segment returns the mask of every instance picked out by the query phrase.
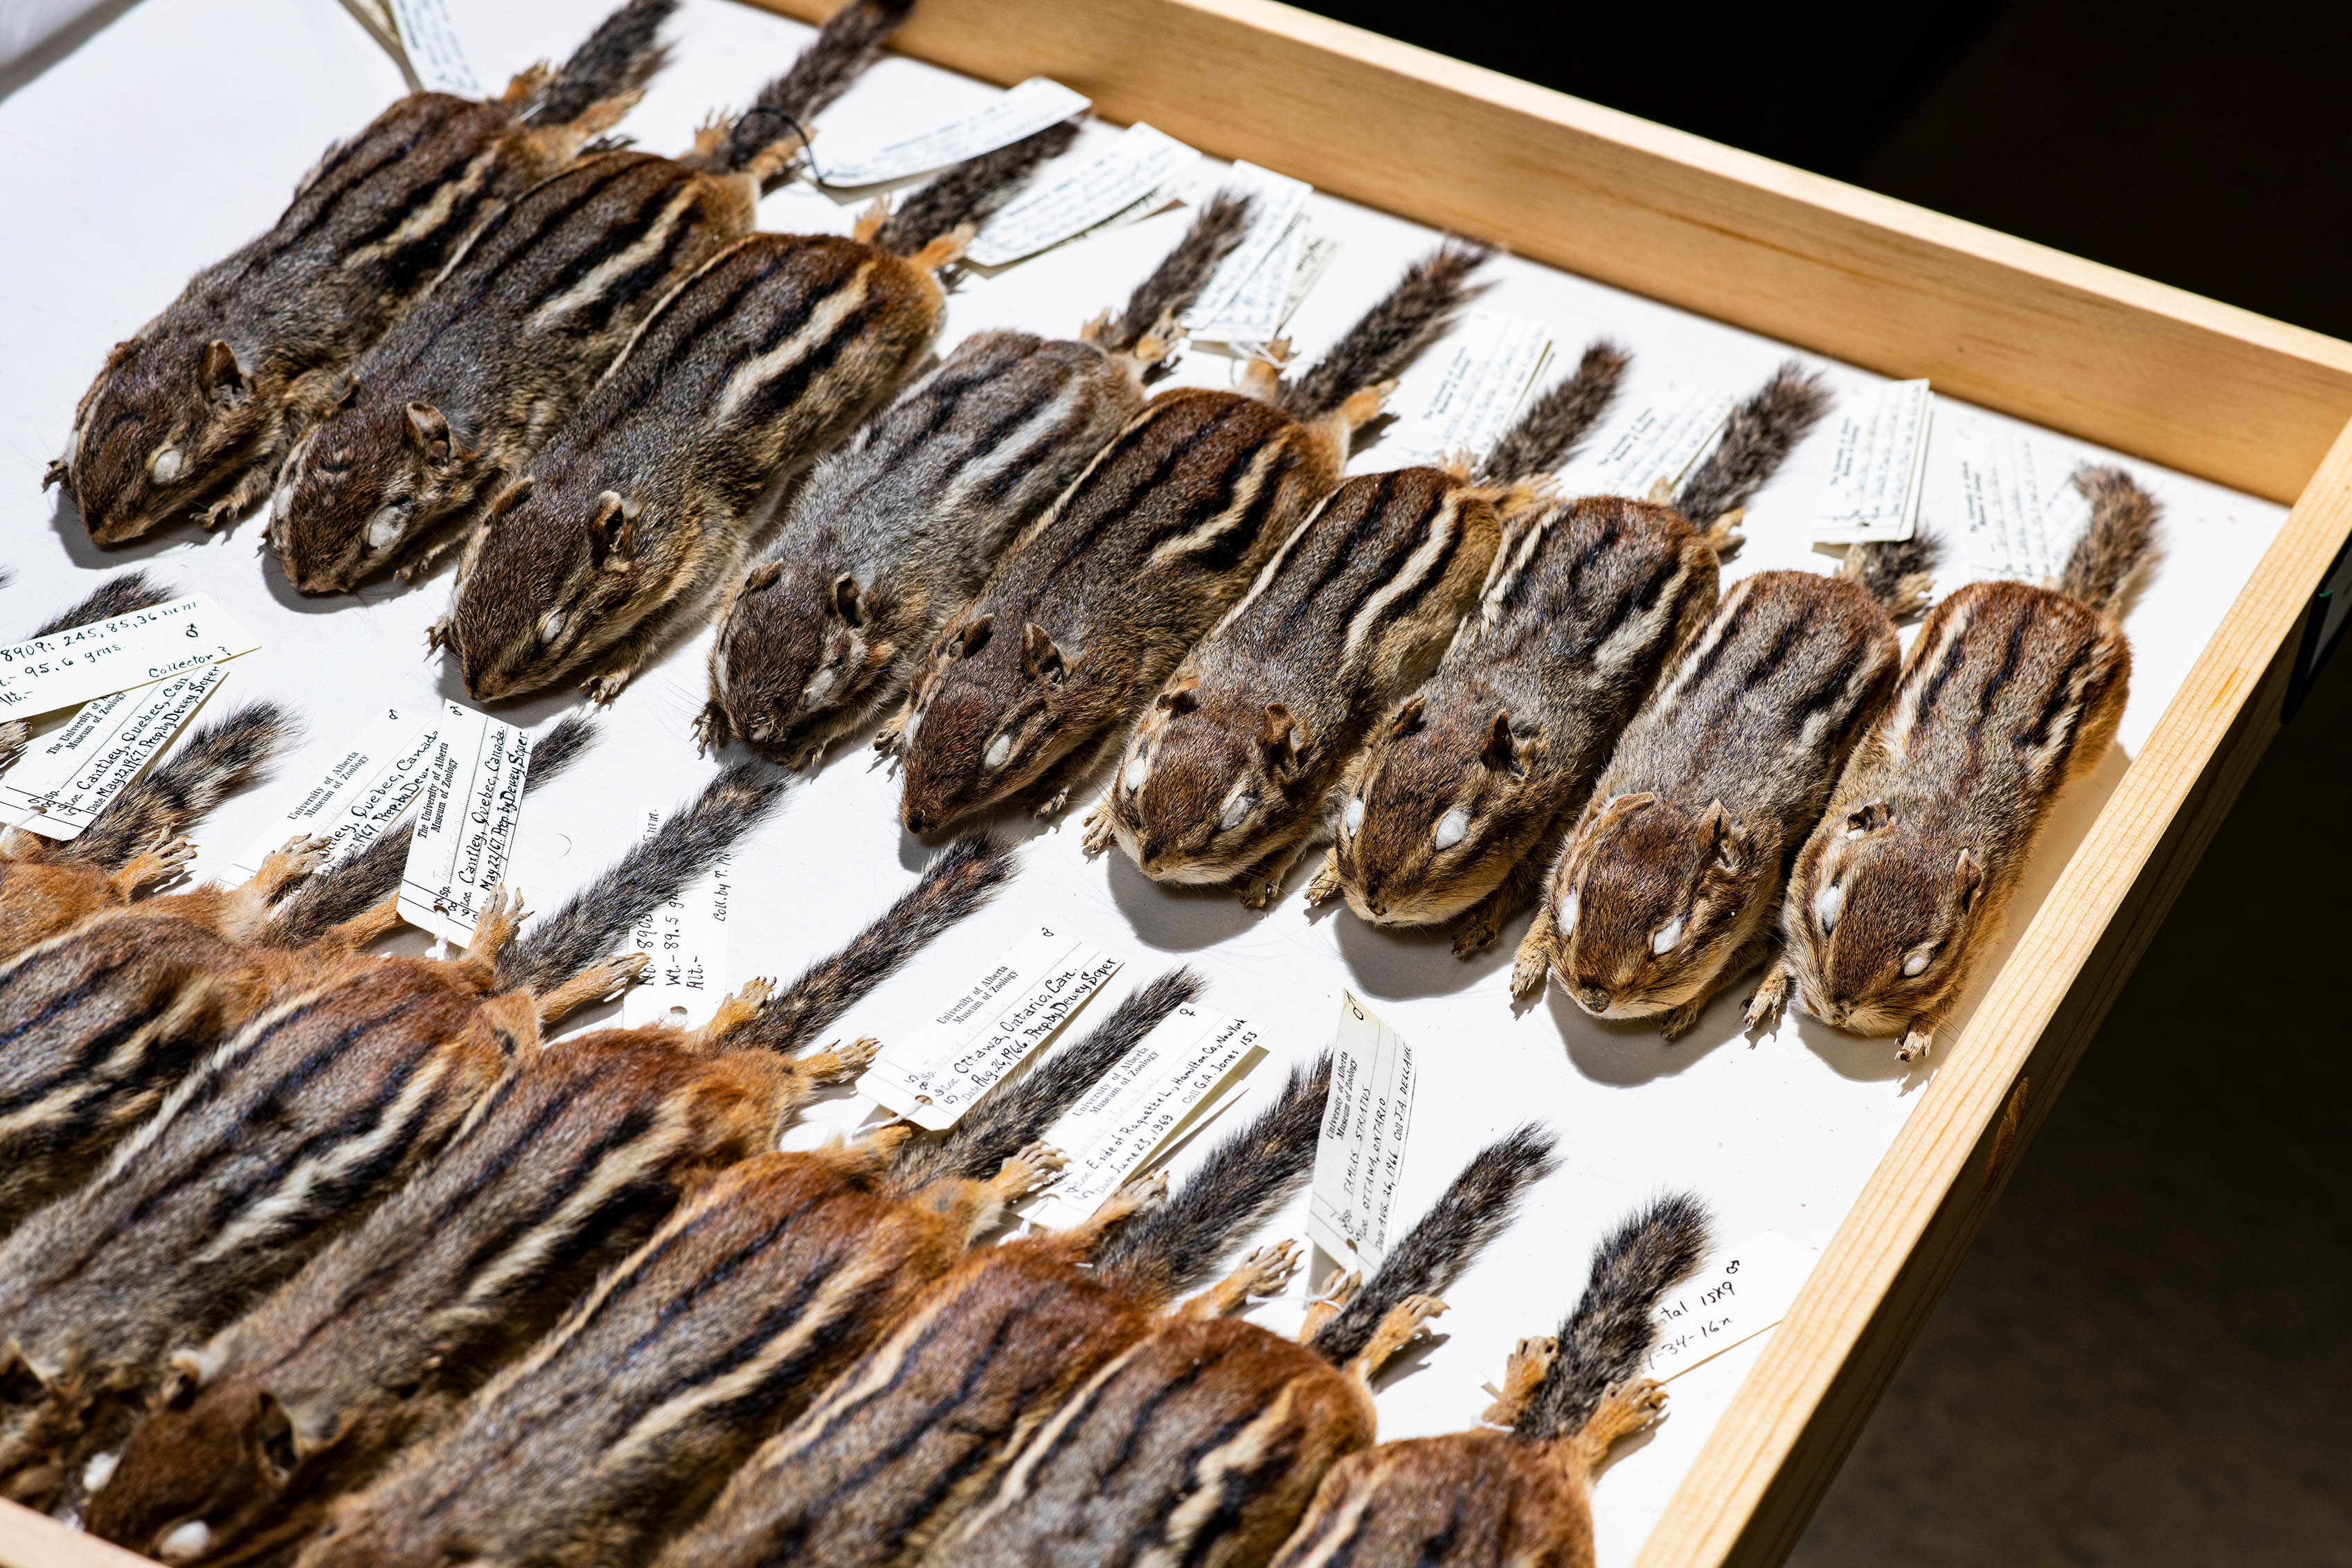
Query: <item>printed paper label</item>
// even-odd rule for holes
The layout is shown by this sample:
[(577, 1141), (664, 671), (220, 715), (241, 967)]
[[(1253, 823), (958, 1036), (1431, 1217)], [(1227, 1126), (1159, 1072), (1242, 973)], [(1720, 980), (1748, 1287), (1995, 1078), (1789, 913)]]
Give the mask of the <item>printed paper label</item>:
[(477, 99), (484, 96), (460, 42), (446, 0), (390, 0), (397, 31), (413, 72), (424, 89)]
[(1329, 1090), (1317, 1152), (1308, 1218), (1309, 1239), (1344, 1269), (1374, 1270), (1384, 1260), (1391, 1241), (1392, 1212), (1417, 1082), (1412, 1047), (1350, 994), (1343, 996)]
[(1234, 162), (1223, 187), (1255, 198), (1250, 221), (1241, 240), (1221, 263), (1186, 318), (1186, 329), (1197, 340), (1231, 343), (1263, 343), (1277, 335), (1287, 314), (1292, 280), (1297, 277), (1307, 241), (1304, 209), (1312, 186), (1247, 162)]
[(1782, 1322), (1813, 1265), (1813, 1257), (1779, 1234), (1766, 1230), (1748, 1239), (1742, 1246), (1715, 1251), (1652, 1314), (1658, 1336), (1643, 1371), (1662, 1383), (1692, 1369)]
[(115, 694), (87, 704), (64, 727), (35, 741), (0, 786), (0, 807), (16, 825), (57, 841), (76, 838), (139, 775), (227, 676), (226, 669), (208, 665), (134, 690)]
[(1447, 343), (1450, 352), (1442, 364), (1432, 362), (1407, 374), (1400, 420), (1382, 440), (1382, 451), (1394, 449), (1401, 464), (1439, 463), (1457, 453), (1474, 460), (1485, 455), (1503, 436), (1549, 354), (1552, 340), (1549, 328), (1535, 320), (1487, 312), (1473, 312)]
[(1130, 213), (1178, 181), (1201, 161), (1197, 151), (1139, 121), (1091, 156), (1062, 160), (1075, 167), (1032, 185), (983, 224), (964, 258), (977, 266), (1000, 267), (1045, 249)]
[(424, 765), (425, 779), (397, 906), (402, 918), (456, 945), (469, 942), (491, 891), (503, 883), (510, 859), (531, 743), (526, 731), (449, 702)]
[(2088, 525), (2090, 506), (2071, 483), (2072, 465), (2049, 443), (2025, 433), (1988, 424), (1969, 423), (1952, 432), (1970, 573), (2036, 581), (2057, 576), (2069, 551)]
[(971, 114), (885, 142), (841, 151), (829, 146), (817, 170), (825, 185), (857, 186), (896, 180), (964, 161), (1003, 148), (1090, 109), (1090, 99), (1048, 78), (1040, 77), (1024, 80)]
[(1841, 413), (1841, 423), (1830, 448), (1829, 465), (1811, 537), (1820, 543), (1906, 541), (1915, 536), (1921, 497), (1933, 403), (1928, 381), (1919, 380), (1888, 384), (1874, 397)]
[(932, 1040), (885, 1050), (857, 1084), (860, 1092), (926, 1128), (940, 1131), (951, 1126), (980, 1097), (1049, 1040), (1121, 964), (1076, 936), (1039, 926), (936, 1014)]
[[(722, 855), (678, 894), (646, 914), (632, 933), (632, 950), (646, 955), (651, 963), (641, 982), (623, 998), (622, 1019), (628, 1027), (667, 1021), (695, 1027), (709, 1021), (724, 996), (729, 914), (733, 894), (731, 855)], [(666, 816), (660, 806), (645, 806), (640, 841), (653, 839)]]
[(331, 841), (325, 865), (340, 864), (365, 849), (401, 818), (423, 787), (426, 766), (446, 719), (442, 709), (389, 708), (360, 736), (333, 755), (289, 806), (233, 864), (243, 876), (256, 875), (263, 860), (297, 835), (313, 835)]
[(1242, 1019), (1210, 1019), (1190, 1004), (1180, 1007), (1131, 1049), (1045, 1135), (1045, 1142), (1066, 1152), (1069, 1164), (1030, 1217), (1037, 1222), (1056, 1228), (1082, 1222), (1128, 1178), (1229, 1103), (1262, 1051), (1260, 1030)]
[(1738, 399), (1729, 393), (1705, 393), (1670, 385), (1659, 399), (1611, 421), (1601, 438), (1586, 448), (1558, 474), (1563, 495), (1616, 495), (1645, 499), (1670, 495), (1717, 439)]
[(255, 650), (260, 643), (220, 610), (209, 595), (199, 595), (0, 648), (0, 718), (27, 718), (141, 686)]

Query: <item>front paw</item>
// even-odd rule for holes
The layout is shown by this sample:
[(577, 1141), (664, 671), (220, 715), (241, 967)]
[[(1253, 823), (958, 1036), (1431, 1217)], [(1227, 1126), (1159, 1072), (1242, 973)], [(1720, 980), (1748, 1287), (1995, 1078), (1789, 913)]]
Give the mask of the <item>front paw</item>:
[(1117, 841), (1111, 826), (1108, 807), (1099, 805), (1083, 818), (1081, 845), (1085, 854), (1090, 858), (1099, 855), (1108, 850)]
[(1929, 1055), (1932, 1044), (1932, 1030), (1915, 1023), (1906, 1033), (1896, 1053), (1899, 1061), (1908, 1063), (1923, 1063)]
[(1337, 850), (1328, 851), (1321, 867), (1305, 889), (1304, 899), (1308, 907), (1318, 905), (1339, 895), (1342, 890)]
[(1743, 1027), (1748, 1030), (1775, 1028), (1786, 1006), (1790, 986), (1790, 976), (1784, 967), (1775, 965), (1761, 980), (1757, 990), (1748, 1000), (1743, 1016)]
[(1059, 815), (1066, 807), (1071, 790), (1066, 787), (1055, 791), (1042, 800), (1033, 808), (1032, 815), (1038, 820), (1049, 820)]
[(425, 632), (428, 655), (452, 648), (454, 643), (450, 616), (445, 615), (428, 626)]
[(1510, 980), (1511, 996), (1515, 1001), (1523, 1002), (1541, 993), (1547, 985), (1550, 966), (1550, 955), (1548, 947), (1531, 938), (1517, 950)]
[(1683, 1038), (1694, 1028), (1706, 1009), (1706, 998), (1702, 997), (1669, 1010), (1660, 1018), (1660, 1031), (1664, 1040), (1671, 1043)]
[(627, 669), (608, 670), (599, 672), (582, 684), (582, 693), (590, 704), (599, 706), (609, 706), (628, 685), (633, 672)]
[(1477, 910), (1465, 916), (1456, 930), (1452, 945), (1453, 956), (1466, 962), (1489, 946), (1499, 933), (1500, 922), (1495, 915), (1483, 910)]

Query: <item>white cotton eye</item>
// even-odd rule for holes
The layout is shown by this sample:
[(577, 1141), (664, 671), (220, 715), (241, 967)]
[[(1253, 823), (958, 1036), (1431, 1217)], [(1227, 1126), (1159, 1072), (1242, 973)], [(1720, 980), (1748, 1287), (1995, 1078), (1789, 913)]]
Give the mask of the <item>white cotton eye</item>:
[(1434, 831), (1433, 842), (1435, 849), (1442, 851), (1449, 849), (1461, 842), (1466, 836), (1470, 817), (1465, 808), (1457, 807), (1441, 819)]
[(151, 460), (150, 472), (152, 478), (157, 484), (169, 484), (178, 476), (184, 465), (183, 455), (178, 448), (167, 446), (157, 452)]
[(911, 714), (900, 736), (900, 747), (911, 746), (915, 738), (920, 721), (920, 712)]
[(1246, 819), (1256, 803), (1257, 798), (1255, 793), (1244, 791), (1237, 793), (1228, 800), (1221, 819), (1221, 831), (1231, 831)]
[(191, 1520), (175, 1526), (162, 1537), (157, 1548), (159, 1557), (168, 1563), (187, 1563), (203, 1556), (210, 1548), (212, 1532), (208, 1525), (201, 1520)]
[(567, 616), (563, 611), (559, 610), (549, 612), (541, 619), (539, 629), (540, 640), (544, 643), (552, 643), (561, 636), (567, 623)]
[(1922, 974), (1928, 966), (1932, 956), (1931, 951), (1923, 949), (1913, 953), (1906, 959), (1903, 967), (1903, 974), (1907, 977), (1915, 977)]
[(290, 476), (279, 484), (272, 494), (271, 509), (272, 520), (283, 520), (289, 507), (294, 483)]
[(1562, 902), (1557, 924), (1560, 934), (1564, 936), (1573, 931), (1578, 916), (1580, 906), (1580, 895), (1576, 891), (1570, 891)]
[(85, 1466), (82, 1477), (82, 1485), (85, 1492), (93, 1493), (102, 1489), (114, 1472), (120, 1457), (118, 1452), (107, 1452), (93, 1456)]
[(1816, 897), (1815, 912), (1822, 933), (1825, 936), (1832, 935), (1842, 908), (1843, 897), (1842, 885), (1832, 883)]
[(1351, 838), (1360, 831), (1365, 813), (1365, 802), (1360, 795), (1348, 800), (1343, 815), (1343, 831)]
[(812, 677), (803, 691), (803, 706), (814, 706), (826, 696), (837, 683), (840, 672), (837, 665), (827, 665)]
[(401, 536), (403, 521), (401, 510), (396, 505), (387, 505), (377, 511), (369, 521), (365, 533), (366, 545), (373, 549), (383, 549), (396, 542)]
[(1003, 767), (1009, 758), (1013, 743), (1011, 735), (1006, 733), (999, 735), (992, 744), (982, 760), (982, 770), (993, 771)]
[(1663, 955), (1670, 951), (1680, 943), (1685, 930), (1685, 922), (1683, 916), (1678, 915), (1654, 935), (1651, 945), (1654, 955)]
[(1149, 773), (1150, 765), (1148, 753), (1139, 750), (1127, 765), (1122, 773), (1121, 783), (1126, 791), (1132, 794), (1139, 790)]

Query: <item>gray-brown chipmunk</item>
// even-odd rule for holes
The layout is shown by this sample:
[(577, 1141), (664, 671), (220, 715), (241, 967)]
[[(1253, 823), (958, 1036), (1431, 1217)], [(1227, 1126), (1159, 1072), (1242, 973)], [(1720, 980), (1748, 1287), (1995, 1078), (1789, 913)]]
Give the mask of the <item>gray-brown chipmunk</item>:
[(1530, 900), (1600, 767), (1670, 659), (1717, 602), (1720, 550), (1731, 545), (1738, 512), (1822, 413), (1826, 400), (1798, 368), (1786, 365), (1735, 411), (1722, 440), (1666, 505), (1609, 496), (1539, 502), (1515, 512), (1475, 607), (1462, 623), (1433, 675), (1387, 715), (1347, 769), (1334, 844), (1305, 896), (1311, 905), (1341, 893), (1356, 915), (1378, 925), (1423, 926), (1458, 920), (1453, 950), (1465, 960), (1489, 945), (1509, 917)]
[(166, 1380), (170, 1350), (220, 1329), (396, 1188), (452, 1136), (519, 1053), (536, 1048), (541, 1026), (630, 982), (646, 960), (603, 956), (641, 915), (702, 872), (775, 802), (781, 780), (727, 773), (517, 946), (507, 947), (522, 914), (518, 900), (500, 892), (482, 915), (470, 946), (454, 960), (378, 957), (280, 1000), (186, 1075), (89, 1183), (31, 1216), (0, 1247), (0, 1495), (37, 1508), (79, 1511), (92, 1458), (113, 1451)]
[[(1176, 1294), (1212, 1272), (1221, 1256), (1283, 1202), (1311, 1166), (1330, 1071), (1328, 1060), (1294, 1071), (1276, 1103), (1217, 1145), (1171, 1201), (1150, 1205), (1151, 1178), (1129, 1182), (1083, 1225), (1010, 1241), (969, 1259), (916, 1299), (888, 1333), (750, 1459), (699, 1522), (657, 1559), (664, 1568), (739, 1568), (786, 1560), (823, 1568), (915, 1563), (939, 1548), (964, 1512), (985, 1499), (1013, 1451), (1100, 1369), (1150, 1334)], [(1224, 1281), (1175, 1311), (1180, 1317), (1219, 1316), (1282, 1284), (1295, 1269), (1295, 1249), (1287, 1245), (1255, 1250)]]
[(978, 1103), (946, 1137), (916, 1148), (903, 1122), (813, 1153), (770, 1153), (733, 1166), (681, 1206), (644, 1246), (606, 1273), (549, 1335), (482, 1388), (451, 1431), (409, 1450), (373, 1486), (339, 1502), (299, 1560), (304, 1567), (430, 1568), (464, 1561), (624, 1568), (644, 1561), (694, 1516), (761, 1438), (803, 1407), (930, 1281), (946, 1272), (1012, 1201), (1036, 1188), (1063, 1161), (1034, 1138), (1197, 986), (1181, 970), (1131, 995), (1104, 1023)]
[(818, 455), (845, 435), (893, 393), (938, 335), (945, 298), (937, 274), (960, 254), (972, 228), (1076, 138), (1076, 122), (1065, 122), (951, 168), (889, 214), (870, 213), (852, 237), (751, 234), (704, 266), (657, 308), (578, 411), (491, 504), (462, 558), (450, 610), (427, 638), (454, 653), (470, 695), (485, 701), (532, 692), (585, 665), (589, 697), (607, 703), (626, 685), (665, 632), (698, 620), (783, 496)]
[(939, 635), (914, 673), (908, 699), (875, 743), (904, 762), (901, 821), (911, 833), (927, 833), (1013, 796), (1034, 795), (1036, 815), (1053, 815), (1190, 646), (1238, 599), (1308, 507), (1337, 485), (1356, 430), (1377, 414), (1393, 375), (1445, 328), (1488, 250), (1450, 242), (1419, 263), (1305, 375), (1286, 382), (1264, 361), (1251, 363), (1253, 394), (1190, 388), (1159, 393), (997, 562), (982, 591)]
[(1153, 880), (1182, 883), (1237, 883), (1243, 904), (1263, 909), (1277, 898), (1294, 863), (1327, 824), (1328, 803), (1373, 723), (1428, 677), (1488, 574), (1503, 530), (1498, 507), (1515, 481), (1528, 481), (1557, 466), (1609, 406), (1626, 361), (1615, 345), (1597, 342), (1506, 436), (1477, 475), (1418, 465), (1350, 479), (1320, 503), (1276, 552), (1244, 597), (1181, 661), (1130, 733), (1110, 790), (1087, 819), (1087, 849), (1097, 853), (1113, 841)]
[(613, 150), (578, 159), (492, 215), (418, 302), (353, 363), (346, 396), (304, 433), (289, 455), (272, 501), (267, 543), (292, 586), (309, 594), (341, 591), (394, 565), (412, 577), (479, 526), (481, 504), (520, 474), (530, 457), (572, 415), (635, 333), (672, 289), (753, 226), (757, 197), (797, 164), (808, 120), (850, 84), (911, 7), (912, 0), (855, 0), (832, 18), (786, 74), (767, 85), (743, 114), (714, 120), (679, 159)]
[(1887, 709), (1857, 747), (1820, 820), (1798, 854), (1780, 922), (1781, 951), (1748, 1007), (1750, 1026), (1769, 1021), (1794, 991), (1805, 1010), (1834, 1026), (1870, 1037), (1902, 1035), (1901, 1059), (1923, 1060), (1981, 955), (1995, 938), (2037, 837), (2065, 787), (2096, 767), (2113, 741), (2128, 695), (2130, 651), (2120, 619), (2151, 561), (2160, 509), (2150, 496), (2118, 467), (2084, 467), (2073, 481), (2092, 504), (2092, 518), (2054, 589), (2011, 581), (1971, 582), (1940, 601), (1924, 623)]
[(1275, 1559), (1276, 1568), (1444, 1568), (1507, 1563), (1532, 1568), (1591, 1568), (1594, 1561), (1590, 1500), (1591, 1479), (1616, 1440), (1653, 1425), (1665, 1402), (1658, 1385), (1638, 1376), (1656, 1338), (1651, 1314), (1665, 1292), (1697, 1264), (1708, 1246), (1706, 1212), (1689, 1196), (1672, 1196), (1652, 1203), (1598, 1248), (1584, 1295), (1556, 1337), (1522, 1340), (1509, 1359), (1503, 1395), (1482, 1416), (1490, 1428), (1384, 1444), (1342, 1459), (1324, 1479), (1307, 1518)]
[(665, 55), (655, 37), (678, 0), (626, 0), (553, 74), (540, 66), (515, 77), (501, 97), (478, 102), (422, 90), (398, 99), (355, 136), (331, 148), (301, 182), (289, 208), (270, 231), (194, 277), (172, 306), (113, 350), (79, 406), (65, 455), (51, 464), (44, 484), (66, 483), (91, 538), (101, 545), (124, 543), (165, 524), (197, 516), (208, 528), (231, 520), (268, 493), (284, 456), (308, 424), (331, 413), (347, 393), (346, 371), (434, 281), (446, 265), (503, 204), (567, 164), (632, 107)]
[(697, 726), (705, 748), (735, 737), (786, 765), (813, 766), (825, 747), (903, 695), (908, 674), (950, 615), (971, 599), (1004, 547), (1045, 509), (1143, 404), (1148, 384), (1165, 373), (1176, 321), (1245, 230), (1249, 199), (1218, 195), (1202, 207), (1182, 239), (1115, 318), (1099, 317), (1073, 341), (998, 328), (976, 333), (841, 448), (824, 456), (788, 503), (775, 541), (727, 596), (709, 657), (710, 700)]
[(522, 1057), (450, 1143), (413, 1181), (253, 1310), (201, 1345), (177, 1351), (159, 1405), (134, 1430), (87, 1509), (89, 1531), (170, 1563), (246, 1563), (272, 1559), (311, 1532), (332, 1497), (366, 1481), (403, 1448), (450, 1426), (475, 1388), (547, 1330), (603, 1269), (628, 1254), (677, 1202), (730, 1166), (772, 1149), (777, 1134), (816, 1086), (855, 1075), (873, 1058), (873, 1040), (799, 1057), (791, 1054), (938, 932), (980, 907), (1010, 873), (1010, 853), (976, 838), (960, 842), (849, 949), (814, 967), (786, 992), (758, 980), (725, 1001), (710, 1022), (696, 1030), (667, 1023), (600, 1030)]
[(1444, 1308), (1436, 1299), (1508, 1223), (1522, 1190), (1550, 1169), (1551, 1136), (1526, 1126), (1482, 1150), (1359, 1290), (1349, 1274), (1316, 1302), (1297, 1342), (1231, 1317), (1166, 1319), (1134, 1347), (1105, 1366), (1016, 1452), (992, 1496), (932, 1549), (931, 1561), (984, 1568), (1173, 1563), (1245, 1568), (1265, 1564), (1292, 1531), (1332, 1463), (1373, 1443), (1377, 1421), (1370, 1379)]

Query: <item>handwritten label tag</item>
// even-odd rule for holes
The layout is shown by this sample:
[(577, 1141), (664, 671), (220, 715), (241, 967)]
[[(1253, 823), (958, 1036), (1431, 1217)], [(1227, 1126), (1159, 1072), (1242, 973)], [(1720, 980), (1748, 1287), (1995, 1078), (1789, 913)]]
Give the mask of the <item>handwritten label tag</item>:
[(1076, 936), (1043, 927), (1013, 946), (939, 1012), (933, 1022), (938, 1031), (930, 1044), (885, 1050), (858, 1082), (858, 1092), (929, 1130), (944, 1130), (1053, 1035), (1120, 966), (1120, 962)]
[[(678, 895), (649, 911), (632, 933), (632, 948), (652, 960), (642, 982), (624, 996), (621, 1019), (626, 1026), (668, 1021), (694, 1027), (709, 1021), (725, 994), (728, 921), (734, 891), (730, 855), (723, 855)], [(645, 806), (640, 841), (654, 838), (666, 816), (660, 806)]]
[(484, 96), (460, 41), (445, 0), (389, 0), (400, 40), (417, 80), (425, 90), (444, 92), (476, 99)]
[(1764, 1231), (1748, 1239), (1743, 1245), (1713, 1252), (1652, 1314), (1658, 1336), (1643, 1371), (1662, 1383), (1686, 1372), (1781, 1322), (1812, 1267), (1813, 1258), (1775, 1232)]
[(972, 113), (884, 142), (843, 151), (828, 147), (818, 171), (824, 183), (835, 186), (858, 186), (896, 180), (964, 161), (1003, 148), (1090, 109), (1090, 99), (1048, 78), (1038, 76), (1021, 82)]
[(1259, 1030), (1242, 1019), (1211, 1019), (1189, 1004), (1180, 1007), (1131, 1049), (1045, 1135), (1045, 1142), (1066, 1152), (1070, 1163), (1031, 1216), (1038, 1223), (1057, 1228), (1082, 1222), (1132, 1174), (1228, 1103), (1250, 1067), (1262, 1056)]
[(1897, 542), (1914, 538), (1921, 498), (1933, 403), (1928, 381), (1918, 380), (1885, 385), (1875, 396), (1841, 413), (1841, 423), (1829, 450), (1829, 465), (1811, 537), (1819, 543)]
[(1662, 489), (1669, 495), (1717, 439), (1738, 399), (1729, 393), (1704, 393), (1670, 385), (1655, 402), (1633, 408), (1625, 416), (1612, 421), (1601, 440), (1585, 448), (1558, 475), (1562, 495), (1616, 495), (1646, 499)]
[(0, 648), (0, 717), (23, 718), (51, 712), (143, 685), (255, 650), (260, 643), (228, 617), (208, 595), (199, 595)]
[(526, 731), (449, 702), (424, 764), (422, 796), (398, 900), (402, 919), (457, 945), (470, 941), (490, 891), (503, 883), (510, 859), (531, 742)]
[(1552, 341), (1549, 328), (1538, 321), (1489, 312), (1473, 312), (1448, 342), (1450, 352), (1442, 365), (1433, 362), (1407, 374), (1400, 421), (1382, 441), (1383, 450), (1393, 447), (1403, 464), (1441, 462), (1454, 455), (1480, 457), (1502, 437), (1549, 354)]
[(1198, 152), (1145, 123), (1137, 122), (1090, 157), (1063, 159), (1074, 167), (1031, 186), (984, 223), (964, 257), (976, 266), (1001, 267), (1041, 251), (1139, 210), (1183, 178), (1201, 160)]
[(1958, 465), (1968, 564), (1973, 574), (2037, 581), (2058, 575), (2069, 550), (2089, 524), (2089, 504), (2070, 482), (2072, 465), (2050, 444), (2029, 434), (1986, 424), (1969, 424), (1953, 432), (1952, 445)]
[(32, 744), (24, 758), (0, 784), (0, 805), (16, 825), (56, 841), (76, 838), (131, 784), (227, 676), (226, 669), (208, 665), (136, 689), (89, 702), (63, 727)]
[(282, 814), (232, 863), (245, 876), (256, 875), (263, 860), (295, 836), (308, 834), (330, 839), (326, 865), (339, 864), (360, 852), (400, 819), (423, 788), (426, 764), (446, 718), (440, 707), (421, 713), (408, 707), (386, 710), (356, 738), (333, 754)]
[(1412, 1048), (1349, 993), (1343, 995), (1329, 1090), (1317, 1150), (1308, 1217), (1308, 1234), (1313, 1242), (1345, 1269), (1374, 1270), (1385, 1260), (1391, 1235), (1392, 1208), (1417, 1083)]
[(1255, 198), (1250, 222), (1241, 240), (1220, 264), (1185, 319), (1186, 329), (1195, 340), (1230, 343), (1261, 343), (1278, 334), (1290, 305), (1290, 289), (1307, 242), (1305, 206), (1312, 189), (1307, 183), (1238, 161), (1231, 167), (1223, 187)]

